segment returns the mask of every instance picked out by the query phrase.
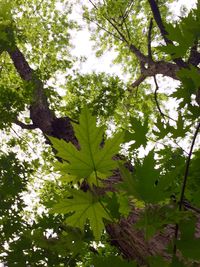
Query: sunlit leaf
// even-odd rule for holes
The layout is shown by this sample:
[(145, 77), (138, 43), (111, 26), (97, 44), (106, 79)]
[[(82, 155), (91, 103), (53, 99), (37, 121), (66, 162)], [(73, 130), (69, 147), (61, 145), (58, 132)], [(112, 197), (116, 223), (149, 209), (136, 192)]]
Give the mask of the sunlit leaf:
[(103, 139), (103, 127), (96, 127), (96, 119), (89, 112), (85, 107), (80, 116), (80, 122), (78, 125), (74, 125), (75, 134), (78, 139), (80, 146), (80, 150), (76, 149), (71, 143), (68, 143), (63, 140), (60, 140), (53, 137), (49, 137), (54, 147), (57, 151), (57, 156), (61, 158), (66, 161), (65, 164), (64, 169), (67, 173), (80, 179), (83, 178), (87, 178), (90, 183), (97, 183), (97, 178), (105, 178), (105, 175), (111, 174), (111, 171), (117, 167), (117, 163), (111, 158), (119, 151), (119, 147), (123, 140), (123, 133), (119, 133), (105, 141), (105, 144), (101, 148), (101, 143)]
[(63, 199), (57, 204), (53, 207), (52, 212), (57, 213), (65, 214), (74, 212), (71, 216), (66, 219), (66, 223), (71, 226), (81, 228), (79, 229), (84, 230), (85, 225), (89, 219), (91, 228), (93, 232), (96, 239), (99, 240), (101, 236), (102, 232), (104, 228), (103, 218), (109, 220), (111, 219), (108, 215), (106, 211), (100, 203), (98, 199), (92, 193), (88, 192), (84, 192), (77, 190), (71, 190), (69, 191), (72, 196), (72, 198)]

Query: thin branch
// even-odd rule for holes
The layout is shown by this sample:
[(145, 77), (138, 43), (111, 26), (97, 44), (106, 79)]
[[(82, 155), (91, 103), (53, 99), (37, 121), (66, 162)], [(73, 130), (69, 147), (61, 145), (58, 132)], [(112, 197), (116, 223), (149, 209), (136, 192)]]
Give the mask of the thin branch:
[[(155, 20), (162, 36), (166, 43), (167, 44), (169, 44), (174, 45), (172, 41), (167, 37), (168, 33), (166, 30), (162, 21), (161, 15), (157, 4), (155, 0), (148, 0), (150, 6)], [(188, 65), (188, 64), (184, 62), (181, 58), (177, 58), (173, 60), (179, 67), (187, 67)]]
[(124, 23), (125, 27), (125, 29), (127, 33), (128, 39), (130, 41), (131, 41), (131, 37), (130, 32), (127, 25), (126, 20), (127, 17), (124, 16), (122, 11), (120, 8), (121, 15), (123, 19), (121, 23), (120, 24), (122, 28)]
[(180, 199), (179, 206), (179, 210), (183, 209), (182, 208), (184, 197), (184, 196), (186, 185), (187, 180), (189, 172), (189, 167), (190, 163), (193, 150), (196, 139), (200, 128), (200, 122), (199, 122), (196, 128), (196, 130), (194, 134), (192, 142), (189, 153), (186, 165), (185, 173), (182, 187)]
[(128, 17), (129, 13), (131, 10), (131, 8), (134, 2), (135, 1), (131, 0), (130, 2), (129, 0), (129, 4), (128, 2), (126, 9), (125, 7), (125, 11), (124, 18), (126, 19)]
[(33, 124), (26, 124), (22, 122), (17, 119), (14, 120), (16, 121), (12, 122), (19, 126), (23, 129), (29, 129), (30, 130), (38, 128)]
[(131, 43), (131, 37), (130, 32), (127, 25), (126, 20), (124, 20), (124, 23), (125, 27), (128, 37), (128, 38)]
[[(186, 164), (185, 174), (184, 175), (183, 182), (182, 186), (180, 199), (179, 204), (179, 211), (181, 211), (184, 204), (184, 197), (186, 186), (188, 176), (189, 172), (189, 168), (192, 155), (195, 142), (200, 128), (200, 122), (199, 122), (196, 128), (196, 130), (194, 134), (192, 142), (189, 153)], [(179, 226), (180, 225), (176, 224), (174, 240), (174, 246), (173, 251), (174, 255), (176, 254), (176, 250), (177, 250), (176, 246), (176, 242), (178, 237)]]
[(106, 32), (110, 35), (119, 40), (123, 42), (123, 41), (120, 37), (109, 31), (102, 26), (98, 23), (90, 19), (89, 17), (85, 16), (84, 16), (87, 20), (93, 23), (98, 27)]
[[(151, 138), (149, 138), (147, 139), (157, 144), (164, 145), (162, 146), (167, 146), (169, 145), (160, 142)], [(173, 141), (182, 151), (184, 153), (187, 155), (189, 155), (189, 153), (184, 149), (175, 141), (173, 139)]]
[[(163, 112), (160, 107), (157, 97), (157, 93), (159, 89), (159, 88), (156, 77), (154, 74), (154, 80), (156, 87), (156, 88), (154, 92), (154, 97), (156, 104), (158, 110), (161, 115), (166, 122), (165, 118), (167, 118), (175, 122), (176, 122), (176, 120), (164, 113)], [(176, 140), (173, 140), (174, 143), (184, 152), (188, 155), (190, 154), (184, 149), (180, 146)]]
[(159, 88), (155, 74), (154, 76), (154, 80), (156, 88), (154, 92), (154, 97), (156, 104), (158, 110), (160, 114), (163, 118), (165, 121), (166, 119), (164, 118), (167, 118), (175, 122), (177, 121), (166, 114), (164, 113), (163, 112), (160, 107), (157, 97), (157, 93), (159, 89)]
[[(103, 14), (103, 18), (107, 20), (117, 32), (124, 42), (125, 41), (127, 43), (128, 43), (125, 37), (119, 30), (116, 26), (111, 20), (111, 19), (104, 15)], [(89, 0), (89, 1), (98, 12), (98, 9), (96, 5), (94, 4), (92, 0)]]
[(195, 211), (195, 212), (200, 214), (200, 208), (195, 207), (191, 205), (188, 201), (184, 199), (182, 205), (183, 203), (183, 207), (186, 209)]
[[(23, 142), (25, 142), (28, 147), (32, 150), (35, 155), (38, 153), (31, 147), (31, 146), (26, 139), (22, 138), (23, 137), (19, 135), (11, 125), (11, 128), (15, 135), (21, 140), (23, 140)], [(36, 172), (41, 175), (42, 175), (44, 174), (40, 173), (37, 169)], [(25, 151), (26, 156), (29, 157), (29, 156)]]
[(98, 10), (97, 6), (92, 2), (94, 1), (89, 0), (89, 1), (93, 6), (96, 10)]
[(125, 43), (129, 44), (128, 40), (127, 40), (123, 34), (118, 28), (112, 21), (112, 20), (106, 17), (104, 18), (107, 19), (107, 20), (117, 32), (121, 38), (122, 38)]
[(162, 36), (166, 43), (167, 44), (173, 44), (173, 42), (169, 39), (168, 39), (166, 35), (168, 34), (166, 30), (162, 21), (161, 15), (157, 4), (155, 0), (148, 0), (149, 3), (155, 20), (160, 30)]
[(152, 57), (151, 44), (151, 37), (153, 25), (153, 19), (151, 18), (150, 20), (148, 34), (148, 56), (151, 61), (152, 61)]
[[(124, 35), (115, 24), (116, 24), (115, 19), (113, 24), (113, 21), (111, 19), (104, 15), (103, 14), (103, 18), (108, 21), (118, 34), (119, 35), (118, 39), (123, 42), (125, 42), (128, 46), (131, 52), (133, 52), (140, 62), (148, 63), (148, 57), (141, 52), (134, 44), (130, 44), (129, 42)], [(105, 31), (110, 34), (116, 38), (116, 35), (112, 33), (101, 26), (99, 25), (97, 25)], [(97, 11), (98, 9), (98, 7), (94, 4), (92, 0), (89, 0), (89, 1), (93, 6)], [(129, 36), (128, 38), (130, 38)]]

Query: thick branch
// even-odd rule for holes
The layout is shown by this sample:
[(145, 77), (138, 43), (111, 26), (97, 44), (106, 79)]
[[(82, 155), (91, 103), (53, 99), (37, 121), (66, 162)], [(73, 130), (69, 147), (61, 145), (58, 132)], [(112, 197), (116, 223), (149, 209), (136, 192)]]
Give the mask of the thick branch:
[[(167, 37), (168, 34), (166, 30), (162, 21), (162, 20), (158, 6), (155, 0), (148, 0), (149, 3), (155, 20), (162, 36), (166, 43), (167, 44), (172, 44), (173, 46), (173, 42)], [(181, 58), (177, 58), (173, 61), (180, 67), (187, 67), (187, 65)]]
[(142, 74), (141, 74), (138, 79), (134, 81), (131, 85), (131, 88), (133, 88), (137, 87), (145, 80), (147, 76), (146, 76)]
[(30, 130), (38, 128), (33, 124), (26, 124), (22, 122), (17, 119), (14, 121), (15, 124), (19, 126), (23, 129), (29, 129)]
[(197, 50), (198, 46), (198, 42), (197, 40), (191, 49), (190, 54), (188, 61), (188, 63), (193, 65), (194, 66), (198, 66), (198, 65), (200, 62), (200, 54)]
[(148, 76), (153, 76), (157, 74), (162, 74), (162, 75), (170, 77), (176, 80), (178, 80), (176, 73), (179, 69), (175, 64), (169, 62), (161, 61), (157, 61), (159, 62), (154, 62), (150, 64), (149, 68), (148, 68), (143, 72)]
[(32, 119), (34, 126), (39, 128), (45, 133), (50, 134), (52, 130), (52, 129), (51, 125), (52, 121), (55, 117), (51, 110), (49, 109), (49, 105), (44, 90), (42, 81), (37, 77), (34, 71), (29, 65), (21, 51), (19, 50), (17, 46), (13, 47), (15, 48), (10, 49), (7, 51), (9, 54), (13, 62), (15, 67), (21, 78), (25, 81), (30, 82), (30, 87), (31, 85), (33, 89), (32, 102), (31, 100), (30, 113), (30, 118)]
[(152, 61), (152, 57), (151, 44), (151, 36), (153, 25), (153, 19), (151, 18), (150, 20), (148, 34), (148, 56), (151, 61)]
[(158, 74), (163, 74), (161, 75), (167, 76), (176, 80), (178, 80), (178, 78), (176, 75), (176, 73), (179, 69), (177, 65), (175, 64), (163, 61), (156, 62), (152, 61), (151, 62), (148, 67), (149, 68), (144, 68), (144, 66), (141, 70), (141, 74), (138, 79), (131, 84), (132, 89), (133, 88), (137, 87), (148, 77), (153, 77)]
[(16, 46), (14, 49), (7, 50), (12, 60), (17, 71), (22, 79), (26, 81), (31, 81), (33, 77), (33, 71), (24, 57), (24, 56), (21, 52)]
[(148, 63), (149, 61), (149, 57), (143, 54), (135, 45), (131, 44), (130, 44), (129, 48), (131, 52), (133, 52), (140, 62), (144, 63)]

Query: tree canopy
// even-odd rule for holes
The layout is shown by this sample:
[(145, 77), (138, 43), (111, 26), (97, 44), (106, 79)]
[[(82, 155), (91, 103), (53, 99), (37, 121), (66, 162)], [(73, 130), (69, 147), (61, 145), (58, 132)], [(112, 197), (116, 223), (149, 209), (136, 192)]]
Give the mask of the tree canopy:
[[(200, 266), (200, 163), (199, 136), (200, 120), (200, 5), (199, 0), (192, 10), (182, 9), (178, 18), (173, 15), (173, 6), (179, 0), (90, 0), (86, 1), (50, 0), (42, 1), (34, 0), (0, 0), (0, 135), (1, 139), (0, 152), (0, 262), (5, 266), (71, 266), (96, 267), (105, 266), (149, 267), (164, 266), (169, 267)], [(94, 45), (93, 50), (98, 58), (105, 54), (111, 53), (115, 55), (113, 63), (121, 65), (121, 72), (114, 75), (103, 72), (82, 72), (77, 65), (87, 59), (73, 56), (73, 32), (78, 32), (83, 26), (87, 27)], [(83, 18), (81, 23), (74, 18), (73, 11), (78, 8)]]

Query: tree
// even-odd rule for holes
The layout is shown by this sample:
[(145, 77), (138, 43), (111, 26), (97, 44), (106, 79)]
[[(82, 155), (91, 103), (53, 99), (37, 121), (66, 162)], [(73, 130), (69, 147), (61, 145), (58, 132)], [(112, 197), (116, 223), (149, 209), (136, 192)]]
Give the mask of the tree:
[[(200, 7), (199, 3), (189, 12), (185, 11), (178, 21), (174, 20), (168, 4), (176, 1), (163, 1), (147, 0), (141, 1), (123, 0), (90, 1), (83, 7), (83, 17), (88, 24), (93, 39), (96, 43), (98, 57), (112, 47), (118, 53), (115, 62), (123, 65), (125, 73), (129, 73), (129, 82), (122, 81), (118, 76), (110, 76), (105, 73), (82, 74), (73, 66), (76, 60), (70, 54), (71, 42), (70, 29), (78, 30), (79, 25), (70, 19), (72, 7), (69, 1), (60, 1), (63, 8), (61, 13), (57, 1), (2, 0), (0, 13), (1, 89), (0, 100), (1, 118), (0, 122), (2, 143), (0, 156), (1, 168), (0, 194), (1, 198), (1, 260), (7, 266), (162, 266), (199, 266), (199, 210), (199, 175), (200, 171), (198, 146), (200, 91), (199, 11)], [(166, 90), (164, 82), (159, 74), (179, 81), (179, 85), (172, 90)], [(60, 96), (55, 82), (59, 74), (63, 75), (65, 95)], [(168, 106), (170, 100), (175, 100), (176, 105), (171, 116)], [(116, 127), (110, 138), (106, 128), (109, 124)], [(35, 201), (34, 205), (27, 204), (27, 198)]]

